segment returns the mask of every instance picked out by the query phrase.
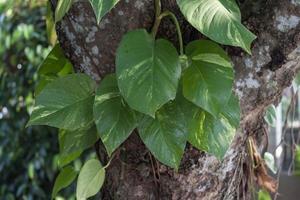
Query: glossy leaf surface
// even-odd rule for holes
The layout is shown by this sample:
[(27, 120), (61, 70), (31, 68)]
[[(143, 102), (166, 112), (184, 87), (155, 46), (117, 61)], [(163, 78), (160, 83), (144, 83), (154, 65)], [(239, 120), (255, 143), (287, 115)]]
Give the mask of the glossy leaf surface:
[[(203, 41), (199, 40), (190, 43), (186, 49), (186, 53), (190, 60), (190, 65), (185, 71), (183, 77), (183, 93), (186, 98), (198, 106), (202, 108), (216, 117), (219, 113), (221, 108), (228, 102), (231, 94), (231, 90), (233, 85), (233, 70), (231, 65), (229, 59), (226, 54), (219, 46), (212, 42), (208, 41)], [(220, 62), (216, 62), (213, 60), (217, 57)], [(212, 57), (208, 56), (203, 57), (203, 55), (208, 55), (206, 54), (213, 55)], [(206, 47), (208, 50), (206, 53)]]
[(41, 93), (37, 96), (34, 108), (27, 126), (32, 125), (46, 125), (55, 127), (71, 131), (86, 127), (87, 125), (92, 123), (93, 119), (93, 106), (94, 98), (93, 94), (95, 86), (95, 82), (86, 75), (82, 74), (72, 74), (64, 77), (58, 78), (54, 81), (48, 84)]
[(213, 40), (219, 43), (226, 45), (238, 46), (242, 48), (249, 53), (251, 52), (250, 48), (252, 41), (257, 37), (247, 29), (241, 22), (241, 13), (235, 1), (236, 0), (176, 0), (183, 14), (186, 18), (195, 28), (208, 37)]
[(175, 98), (178, 82), (181, 74), (181, 70), (178, 53), (176, 49), (169, 41), (161, 39), (155, 41), (153, 37), (144, 30), (136, 30), (128, 33), (124, 36), (117, 51), (116, 64), (116, 71), (119, 87), (122, 95), (128, 103), (130, 107), (138, 111), (154, 117), (155, 113), (162, 105)]
[(154, 119), (148, 116), (144, 116), (140, 122), (138, 129), (141, 137), (143, 141), (148, 148), (151, 152), (158, 160), (167, 165), (174, 168), (178, 169), (185, 147), (187, 139), (187, 127), (185, 121), (184, 114), (182, 111), (180, 105), (179, 107), (175, 101), (174, 102), (170, 102), (162, 107), (156, 114), (156, 118)]
[(126, 103), (119, 92), (116, 77), (114, 74), (105, 77), (100, 84), (99, 88), (97, 90), (95, 99), (94, 110), (94, 114), (95, 122), (101, 138), (107, 150), (109, 155), (118, 147), (124, 142), (136, 126), (136, 118), (135, 113)]

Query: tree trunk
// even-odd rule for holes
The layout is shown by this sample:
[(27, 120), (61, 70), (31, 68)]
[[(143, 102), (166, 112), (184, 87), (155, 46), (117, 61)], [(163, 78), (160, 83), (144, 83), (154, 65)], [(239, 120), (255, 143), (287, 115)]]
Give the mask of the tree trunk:
[[(235, 91), (240, 98), (241, 112), (241, 118), (240, 127), (232, 144), (225, 156), (224, 160), (220, 162), (214, 157), (203, 152), (196, 150), (188, 144), (178, 173), (155, 160), (135, 133), (123, 144), (108, 170), (105, 184), (102, 190), (102, 199), (156, 199), (190, 200), (199, 199), (226, 199), (251, 199), (255, 181), (269, 189), (274, 189), (275, 185), (265, 173), (252, 168), (252, 157), (249, 153), (248, 140), (250, 136), (259, 150), (265, 149), (266, 125), (263, 118), (266, 109), (269, 105), (280, 101), (283, 89), (289, 86), (300, 65), (300, 4), (293, 0), (260, 0), (254, 1), (246, 0), (240, 2), (244, 22), (258, 37), (253, 46), (252, 56), (248, 55), (240, 49), (232, 47), (225, 47), (235, 64)], [(121, 0), (119, 4), (97, 25), (92, 9), (87, 1), (81, 1), (74, 4), (69, 12), (57, 26), (58, 37), (66, 56), (70, 59), (77, 71), (83, 72), (89, 75), (98, 82), (108, 73), (114, 72), (115, 51), (123, 35), (130, 30), (140, 28), (151, 29), (154, 19), (154, 0)], [(186, 42), (203, 37), (186, 22), (180, 13), (175, 0), (162, 0), (163, 8), (171, 10), (179, 17), (184, 36)], [(163, 20), (158, 37), (166, 37), (175, 43), (177, 41), (175, 29), (168, 20)], [(55, 0), (51, 0), (53, 6), (55, 7)]]

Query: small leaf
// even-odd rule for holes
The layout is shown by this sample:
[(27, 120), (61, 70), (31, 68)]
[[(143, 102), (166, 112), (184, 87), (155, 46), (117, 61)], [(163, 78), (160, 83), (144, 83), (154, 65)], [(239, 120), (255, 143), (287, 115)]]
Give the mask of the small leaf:
[(261, 189), (260, 191), (259, 189), (258, 196), (258, 200), (272, 200), (271, 196), (270, 195), (267, 191)]
[(135, 113), (124, 101), (119, 91), (117, 83), (116, 76), (113, 74), (105, 77), (102, 81), (96, 93), (94, 108), (94, 114), (95, 122), (101, 138), (106, 148), (109, 155), (124, 142), (136, 126), (136, 118)]
[(264, 155), (264, 159), (266, 164), (271, 171), (275, 174), (277, 173), (277, 168), (275, 164), (275, 160), (273, 155), (271, 153), (267, 152), (265, 152)]
[(91, 159), (85, 163), (80, 172), (79, 175), (77, 182), (76, 195), (77, 200), (84, 200), (88, 198), (97, 194), (101, 188), (104, 182), (105, 176), (105, 169), (104, 169), (99, 161), (95, 159)]
[(267, 108), (267, 109), (266, 113), (264, 117), (265, 121), (272, 127), (276, 127), (276, 108), (273, 104), (271, 105)]
[(65, 56), (59, 44), (56, 44), (47, 56), (43, 62), (39, 67), (38, 72), (39, 75), (59, 75), (61, 76), (66, 75), (73, 72), (73, 66)]
[(70, 166), (66, 166), (68, 167), (63, 168), (57, 177), (55, 181), (55, 182), (52, 193), (52, 199), (54, 199), (59, 191), (65, 188), (71, 184), (75, 179), (77, 175), (77, 172)]
[(98, 25), (99, 24), (103, 16), (107, 14), (120, 0), (89, 0), (93, 8), (97, 21)]
[[(224, 51), (219, 47), (215, 43), (207, 41), (194, 41), (189, 44), (186, 49), (187, 56), (191, 59), (190, 66), (185, 71), (183, 77), (183, 93), (186, 98), (190, 101), (212, 114), (213, 116), (217, 117), (221, 109), (229, 100), (233, 83), (233, 70), (230, 64), (229, 59)], [(205, 51), (207, 47), (209, 55), (216, 55), (213, 57), (201, 57)], [(211, 59), (216, 57), (220, 58), (219, 59), (220, 63), (216, 63)]]
[(94, 98), (93, 94), (95, 86), (95, 82), (86, 75), (82, 74), (72, 74), (64, 77), (58, 78), (54, 81), (48, 84), (41, 93), (37, 96), (34, 108), (27, 126), (36, 125), (46, 125), (72, 131), (82, 128), (86, 127), (87, 124), (91, 124), (93, 120), (93, 106)]
[(257, 37), (246, 28), (246, 27), (242, 25), (241, 20), (241, 16), (240, 11), (235, 1), (236, 0), (192, 0), (177, 0), (177, 4), (178, 4), (183, 14), (189, 22), (193, 26), (202, 33), (211, 39), (219, 43), (226, 45), (238, 46), (242, 48), (249, 53), (251, 52), (250, 48), (252, 41)]
[(118, 84), (122, 95), (131, 108), (148, 115), (154, 117), (155, 113), (162, 105), (175, 98), (177, 87), (181, 73), (181, 69), (178, 54), (176, 49), (169, 41), (161, 39), (155, 41), (153, 37), (144, 30), (136, 30), (128, 33), (124, 36), (117, 51), (116, 64), (116, 72), (118, 80)]
[[(238, 102), (233, 103), (229, 103), (225, 106), (221, 113), (219, 113), (218, 117), (214, 117), (200, 108), (181, 97), (180, 105), (185, 115), (185, 120), (187, 121), (187, 125), (189, 134), (189, 141), (192, 145), (201, 150), (215, 155), (218, 159), (222, 159), (229, 147), (234, 137), (237, 128), (239, 123), (239, 112), (239, 106)], [(230, 115), (224, 114), (223, 110), (231, 110), (232, 113)]]
[(138, 127), (139, 133), (141, 138), (145, 144), (154, 156), (161, 162), (173, 168), (178, 169), (185, 147), (187, 139), (187, 131), (183, 112), (182, 112), (180, 107), (174, 102), (169, 102), (160, 109), (156, 114), (156, 118), (154, 119), (146, 115), (142, 118)]
[(55, 23), (56, 23), (62, 19), (69, 10), (71, 6), (72, 5), (74, 0), (58, 0), (57, 6), (55, 10)]

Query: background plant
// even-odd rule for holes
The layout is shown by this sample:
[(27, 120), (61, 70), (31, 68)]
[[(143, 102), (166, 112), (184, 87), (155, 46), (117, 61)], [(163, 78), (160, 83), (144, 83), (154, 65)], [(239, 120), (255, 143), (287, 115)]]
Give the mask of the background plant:
[[(17, 199), (47, 199), (52, 190), (53, 183), (57, 173), (57, 167), (55, 157), (58, 150), (57, 137), (56, 130), (52, 128), (36, 126), (25, 129), (25, 125), (29, 118), (29, 114), (32, 110), (34, 95), (34, 90), (41, 79), (37, 72), (38, 67), (51, 49), (47, 40), (45, 19), (46, 11), (45, 1), (31, 0), (25, 0), (7, 1), (0, 1), (0, 56), (1, 60), (0, 65), (0, 174), (0, 199), (10, 200)], [(67, 190), (64, 196), (70, 196)]]

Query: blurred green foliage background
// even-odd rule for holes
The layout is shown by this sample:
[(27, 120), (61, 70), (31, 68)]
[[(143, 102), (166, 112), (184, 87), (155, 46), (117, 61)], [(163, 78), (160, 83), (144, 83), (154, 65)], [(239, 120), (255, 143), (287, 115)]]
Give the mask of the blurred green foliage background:
[(34, 0), (0, 0), (0, 107), (0, 200), (23, 199), (50, 199), (54, 180), (58, 170), (56, 165), (55, 156), (58, 152), (57, 135), (55, 129), (45, 127), (33, 127), (25, 128), (33, 104), (34, 92), (38, 79), (37, 70), (39, 65), (51, 49), (47, 40), (45, 17), (47, 8), (46, 1)]

